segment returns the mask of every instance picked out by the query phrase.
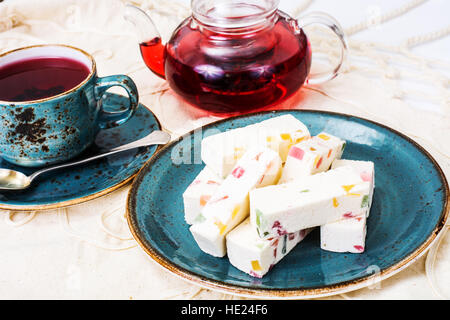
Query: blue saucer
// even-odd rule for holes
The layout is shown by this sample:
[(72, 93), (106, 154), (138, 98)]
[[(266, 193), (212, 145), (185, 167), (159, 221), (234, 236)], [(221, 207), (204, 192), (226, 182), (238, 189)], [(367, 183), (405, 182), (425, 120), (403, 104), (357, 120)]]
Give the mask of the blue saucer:
[[(9, 191), (0, 193), (0, 209), (9, 210), (46, 210), (65, 207), (91, 200), (116, 190), (130, 181), (157, 150), (157, 146), (152, 146), (128, 151), (106, 158), (91, 162), (82, 166), (66, 169), (47, 174), (38, 178), (29, 189), (22, 191)], [(81, 159), (98, 154), (105, 150), (135, 141), (146, 136), (155, 130), (160, 130), (160, 124), (151, 111), (141, 104), (133, 118), (120, 127), (103, 130), (97, 136), (95, 144), (76, 159)], [(130, 101), (124, 96), (107, 93), (108, 97), (104, 100), (105, 108), (116, 110)], [(37, 170), (17, 166), (0, 159), (0, 168), (9, 168), (20, 171), (28, 175)]]
[(189, 156), (182, 159), (198, 159), (200, 151), (200, 140), (192, 133), (165, 147), (147, 163), (133, 183), (128, 200), (128, 222), (134, 236), (142, 248), (157, 262), (176, 275), (210, 289), (237, 295), (268, 298), (310, 298), (346, 292), (367, 286), (391, 276), (400, 271), (426, 252), (444, 226), (449, 207), (449, 191), (447, 182), (439, 166), (423, 148), (405, 136), (383, 125), (348, 115), (315, 111), (278, 111), (252, 114), (220, 121), (203, 128), (203, 133), (208, 129), (227, 130), (248, 125), (280, 115), (291, 114), (306, 124), (314, 136), (324, 130), (348, 141), (343, 158), (348, 159), (374, 161), (376, 170), (376, 188), (368, 228), (365, 254), (342, 254), (327, 252), (320, 249), (320, 237), (318, 228), (304, 240), (262, 279), (256, 279), (234, 268), (226, 258), (215, 258), (204, 253), (198, 248), (184, 220), (182, 193), (202, 169), (203, 164), (172, 164), (172, 155), (187, 152)]

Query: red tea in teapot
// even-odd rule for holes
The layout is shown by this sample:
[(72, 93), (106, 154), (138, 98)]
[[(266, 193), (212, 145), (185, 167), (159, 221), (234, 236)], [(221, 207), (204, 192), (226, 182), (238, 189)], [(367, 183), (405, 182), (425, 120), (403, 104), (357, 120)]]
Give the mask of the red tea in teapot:
[(157, 37), (150, 41), (146, 42), (140, 44), (140, 50), (144, 61), (149, 69), (153, 72), (159, 76), (163, 78), (165, 77), (164, 64), (165, 47), (162, 43), (161, 38)]
[[(186, 100), (194, 105), (198, 105), (212, 113), (240, 113), (273, 105), (286, 99), (296, 92), (305, 81), (310, 71), (311, 59), (311, 51), (309, 43), (303, 31), (295, 34), (287, 21), (280, 18), (269, 30), (263, 30), (245, 34), (233, 35), (222, 34), (211, 32), (205, 36), (205, 31), (192, 29), (188, 23), (181, 25), (170, 42), (165, 46), (161, 43), (161, 39), (157, 38), (150, 42), (141, 44), (141, 50), (144, 60), (149, 68), (169, 81), (171, 87)], [(164, 65), (159, 62), (165, 61)]]

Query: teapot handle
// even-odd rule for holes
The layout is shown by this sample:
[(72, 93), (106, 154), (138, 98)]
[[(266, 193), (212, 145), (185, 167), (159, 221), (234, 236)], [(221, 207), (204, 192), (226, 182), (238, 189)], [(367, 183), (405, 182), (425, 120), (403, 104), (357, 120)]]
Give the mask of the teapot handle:
[(341, 53), (339, 61), (336, 67), (335, 66), (331, 72), (319, 72), (314, 74), (310, 74), (307, 80), (307, 84), (320, 84), (326, 82), (335, 78), (338, 74), (345, 60), (347, 54), (348, 48), (347, 42), (342, 28), (339, 23), (335, 18), (331, 16), (326, 13), (320, 12), (311, 12), (297, 19), (299, 27), (302, 28), (312, 24), (320, 24), (325, 26), (332, 30), (338, 37), (341, 43)]

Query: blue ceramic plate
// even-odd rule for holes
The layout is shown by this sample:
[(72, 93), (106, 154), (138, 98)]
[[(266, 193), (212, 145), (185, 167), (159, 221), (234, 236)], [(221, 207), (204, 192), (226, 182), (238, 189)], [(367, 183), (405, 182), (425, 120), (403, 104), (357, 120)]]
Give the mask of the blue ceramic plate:
[[(113, 156), (95, 161), (82, 166), (62, 170), (39, 177), (30, 188), (24, 191), (9, 191), (0, 193), (0, 209), (11, 210), (45, 210), (59, 208), (81, 203), (102, 196), (115, 190), (129, 182), (157, 150), (157, 146), (151, 146), (121, 153)], [(135, 116), (122, 126), (115, 128), (101, 131), (96, 138), (95, 145), (78, 157), (80, 159), (98, 154), (104, 150), (116, 147), (143, 138), (155, 130), (160, 130), (160, 124), (151, 111), (144, 106), (140, 105)], [(129, 103), (128, 98), (114, 94), (106, 94), (109, 96), (104, 101), (104, 107), (113, 110), (117, 110)], [(18, 170), (30, 175), (35, 169), (26, 168), (13, 165), (0, 158), (0, 167)]]
[(135, 238), (146, 252), (161, 265), (178, 276), (208, 288), (231, 294), (254, 297), (275, 298), (310, 298), (346, 292), (364, 287), (393, 275), (412, 263), (426, 251), (437, 237), (445, 224), (449, 206), (449, 192), (448, 185), (440, 168), (427, 152), (409, 138), (382, 125), (370, 121), (347, 115), (314, 111), (275, 111), (242, 116), (217, 122), (203, 128), (203, 135), (209, 129), (227, 130), (248, 125), (288, 113), (299, 119), (309, 127), (312, 136), (324, 131), (347, 140), (347, 147), (343, 157), (347, 159), (374, 161), (376, 169), (376, 187), (368, 228), (365, 254), (340, 254), (327, 252), (320, 249), (319, 229), (314, 231), (262, 279), (256, 279), (234, 268), (226, 258), (215, 258), (203, 253), (197, 246), (184, 220), (182, 193), (204, 166), (200, 164), (174, 164), (171, 160), (172, 155), (182, 156), (185, 161), (199, 159), (201, 138), (194, 132), (165, 147), (148, 162), (133, 183), (128, 200), (128, 222)]

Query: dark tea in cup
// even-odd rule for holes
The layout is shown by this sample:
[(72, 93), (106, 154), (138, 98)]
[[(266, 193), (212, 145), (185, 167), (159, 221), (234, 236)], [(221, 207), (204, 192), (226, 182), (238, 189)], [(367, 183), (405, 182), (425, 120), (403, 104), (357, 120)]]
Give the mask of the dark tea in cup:
[[(132, 79), (125, 75), (114, 75), (98, 78), (95, 59), (85, 51), (71, 46), (49, 44), (24, 47), (0, 54), (0, 142), (0, 158), (15, 164), (28, 167), (38, 167), (56, 164), (76, 157), (94, 143), (96, 135), (102, 130), (120, 126), (133, 116), (139, 105), (139, 96), (137, 88)], [(129, 97), (129, 105), (127, 109), (113, 110), (103, 108), (104, 94), (110, 87), (119, 86), (126, 90)]]
[(89, 68), (84, 64), (76, 60), (65, 57), (36, 57), (17, 61), (0, 67), (0, 100), (17, 102), (24, 101), (38, 100), (55, 96), (74, 88), (89, 76), (90, 72)]

